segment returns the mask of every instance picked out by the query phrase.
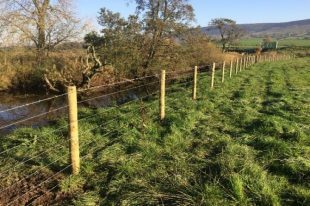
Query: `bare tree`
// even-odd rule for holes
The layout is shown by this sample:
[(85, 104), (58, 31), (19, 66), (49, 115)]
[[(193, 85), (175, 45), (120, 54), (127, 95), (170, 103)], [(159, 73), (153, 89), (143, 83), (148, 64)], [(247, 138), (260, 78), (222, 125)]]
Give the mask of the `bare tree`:
[(64, 92), (66, 87), (70, 85), (75, 85), (79, 88), (89, 88), (91, 85), (93, 79), (97, 76), (104, 71), (106, 65), (103, 65), (97, 55), (94, 47), (92, 46), (87, 47), (87, 52), (85, 56), (80, 56), (78, 61), (73, 66), (69, 67), (56, 68), (56, 65), (54, 65), (53, 69), (48, 72), (49, 73), (44, 74), (44, 79), (49, 90), (56, 92)]
[(21, 40), (27, 40), (32, 42), (40, 53), (45, 50), (49, 50), (53, 48), (57, 45), (65, 41), (75, 37), (79, 34), (78, 30), (79, 20), (75, 18), (73, 13), (71, 10), (71, 0), (54, 0), (56, 1), (48, 0), (0, 0), (0, 18), (1, 24), (6, 26), (9, 31), (19, 34)]
[(210, 26), (212, 26), (216, 27), (219, 31), (221, 37), (221, 41), (222, 47), (223, 52), (225, 52), (227, 47), (232, 44), (237, 40), (244, 35), (244, 31), (239, 27), (237, 25), (235, 21), (230, 19), (224, 18), (217, 18), (211, 20)]

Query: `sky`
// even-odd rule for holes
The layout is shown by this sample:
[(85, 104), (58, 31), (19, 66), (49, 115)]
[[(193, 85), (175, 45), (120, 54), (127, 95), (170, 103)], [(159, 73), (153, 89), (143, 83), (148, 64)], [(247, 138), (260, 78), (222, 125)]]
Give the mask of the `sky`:
[[(196, 21), (193, 25), (207, 26), (211, 19), (221, 17), (229, 18), (234, 20), (238, 23), (267, 23), (284, 22), (296, 20), (309, 19), (310, 17), (310, 0), (189, 0), (189, 3), (193, 6), (196, 17)], [(98, 14), (99, 9), (105, 7), (115, 12), (119, 12), (122, 16), (126, 17), (135, 12), (135, 5), (134, 0), (76, 0), (76, 5), (77, 15), (81, 18), (86, 18), (92, 21), (95, 27), (98, 27), (96, 18)]]

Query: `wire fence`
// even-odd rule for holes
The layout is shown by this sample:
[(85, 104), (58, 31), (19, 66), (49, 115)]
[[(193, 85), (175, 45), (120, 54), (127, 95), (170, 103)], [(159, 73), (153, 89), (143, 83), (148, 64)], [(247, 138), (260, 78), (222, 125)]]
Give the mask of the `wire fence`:
[[(65, 138), (72, 133), (70, 126), (73, 124), (79, 124), (83, 122), (88, 122), (93, 118), (103, 117), (107, 113), (138, 101), (144, 101), (148, 98), (154, 97), (159, 94), (160, 103), (161, 108), (163, 99), (165, 102), (165, 92), (184, 86), (192, 86), (192, 92), (196, 93), (197, 72), (202, 74), (207, 67), (210, 72), (211, 82), (214, 77), (215, 64), (211, 64), (179, 72), (169, 72), (159, 75), (153, 75), (126, 80), (112, 84), (104, 85), (78, 90), (76, 93), (89, 92), (108, 87), (115, 87), (130, 82), (142, 81), (140, 85), (130, 87), (101, 95), (87, 98), (76, 102), (76, 106), (80, 105), (86, 102), (104, 98), (115, 95), (129, 92), (133, 90), (142, 89), (147, 90), (147, 88), (153, 86), (153, 91), (117, 105), (108, 107), (100, 112), (94, 111), (94, 113), (77, 119), (74, 123), (69, 121), (65, 125), (55, 128), (55, 124), (45, 135), (53, 135), (63, 140), (55, 144), (49, 148), (42, 148), (33, 154), (21, 159), (16, 159), (13, 154), (19, 151), (18, 149), (22, 147), (28, 147), (22, 142), (10, 147), (2, 147), (3, 151), (0, 151), (0, 159), (8, 159), (11, 161), (8, 167), (0, 169), (0, 196), (15, 188), (20, 184), (39, 174), (43, 171), (50, 168), (58, 162), (62, 162), (68, 157), (68, 153), (59, 156), (47, 163), (43, 159), (49, 154), (67, 150), (68, 145), (72, 144), (72, 138)], [(53, 172), (53, 174), (34, 185), (29, 190), (19, 193), (2, 204), (9, 205), (16, 205), (25, 204), (25, 197), (32, 202), (37, 201), (48, 193), (57, 189), (58, 185), (57, 181), (42, 194), (38, 194), (37, 189), (54, 180), (60, 175), (74, 166), (71, 158), (71, 162), (64, 164), (67, 165)], [(225, 70), (230, 70), (226, 76), (230, 73), (230, 77), (235, 69), (239, 71), (243, 70), (258, 62), (273, 61), (273, 59), (258, 59), (253, 56), (248, 56), (243, 59), (243, 64), (238, 65), (235, 61), (225, 65), (225, 63), (217, 64), (223, 72), (221, 72), (222, 78), (224, 82)], [(70, 107), (70, 102), (66, 105), (47, 112), (41, 113), (0, 126), (0, 130), (5, 129), (9, 127), (18, 125), (24, 122), (44, 116), (55, 112), (59, 112)], [(69, 92), (63, 94), (28, 103), (0, 111), (2, 113), (11, 111), (35, 105), (58, 98), (68, 96)], [(6, 185), (1, 183), (8, 182), (9, 174), (22, 170), (32, 165), (34, 161), (38, 164), (34, 170), (12, 182)], [(81, 131), (81, 137), (100, 128), (105, 128), (113, 123), (118, 121), (118, 116), (88, 129)], [(81, 151), (86, 151), (91, 144), (100, 145), (101, 138), (94, 141), (80, 141)], [(116, 139), (112, 139), (109, 143), (103, 144), (102, 149), (123, 136), (125, 134), (118, 134)], [(102, 138), (107, 137), (117, 131), (112, 129), (101, 135)], [(291, 58), (286, 56), (279, 56), (274, 60), (283, 60)], [(80, 158), (82, 160), (86, 158), (88, 154), (87, 153)], [(70, 128), (69, 132), (66, 128)], [(143, 81), (148, 80), (148, 82)]]

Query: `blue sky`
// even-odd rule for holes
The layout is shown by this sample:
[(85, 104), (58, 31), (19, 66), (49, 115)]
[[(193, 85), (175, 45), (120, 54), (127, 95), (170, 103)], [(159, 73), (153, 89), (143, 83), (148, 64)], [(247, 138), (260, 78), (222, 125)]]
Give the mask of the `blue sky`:
[[(254, 23), (277, 22), (284, 22), (288, 21), (306, 19), (310, 18), (310, 0), (188, 0), (194, 6), (197, 21), (196, 25), (206, 26), (212, 18), (225, 17), (233, 19), (237, 21), (237, 23)], [(88, 18), (96, 22), (96, 17), (98, 14), (99, 8), (105, 7), (116, 12), (120, 12), (123, 16), (127, 16), (135, 11), (135, 7), (134, 0), (76, 0), (77, 15), (81, 18)]]

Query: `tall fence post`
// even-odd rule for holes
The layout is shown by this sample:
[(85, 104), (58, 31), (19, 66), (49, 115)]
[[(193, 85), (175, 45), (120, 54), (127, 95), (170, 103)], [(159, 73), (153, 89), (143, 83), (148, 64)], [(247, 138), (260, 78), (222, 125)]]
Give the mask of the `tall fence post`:
[(77, 100), (77, 96), (76, 87), (74, 86), (69, 86), (68, 89), (68, 98), (69, 118), (69, 126), (70, 146), (70, 153), (72, 172), (75, 175), (79, 173), (80, 169), (80, 160), (79, 147), (78, 126), (78, 119)]
[(226, 63), (224, 60), (222, 68), (222, 83), (224, 83), (225, 79), (225, 69)]
[(233, 64), (233, 60), (231, 60), (230, 63), (230, 79), (232, 76)]
[(166, 84), (165, 86), (166, 82), (166, 72), (165, 70), (161, 70), (161, 74), (160, 91), (160, 120), (163, 120), (165, 117), (165, 98), (166, 88), (165, 90)]
[(197, 76), (198, 68), (196, 65), (194, 69), (193, 80), (193, 89), (192, 93), (193, 92), (192, 96), (193, 100), (196, 100), (197, 96)]
[(238, 73), (239, 63), (239, 59), (237, 59), (235, 69), (235, 73), (237, 74)]
[(243, 71), (242, 70), (243, 62), (243, 58), (240, 59), (240, 63), (239, 72)]
[(245, 70), (247, 66), (247, 57), (245, 56), (243, 60), (243, 70)]
[(215, 68), (216, 64), (214, 62), (212, 68), (211, 82), (211, 89), (215, 88), (214, 87), (214, 83), (215, 73)]

